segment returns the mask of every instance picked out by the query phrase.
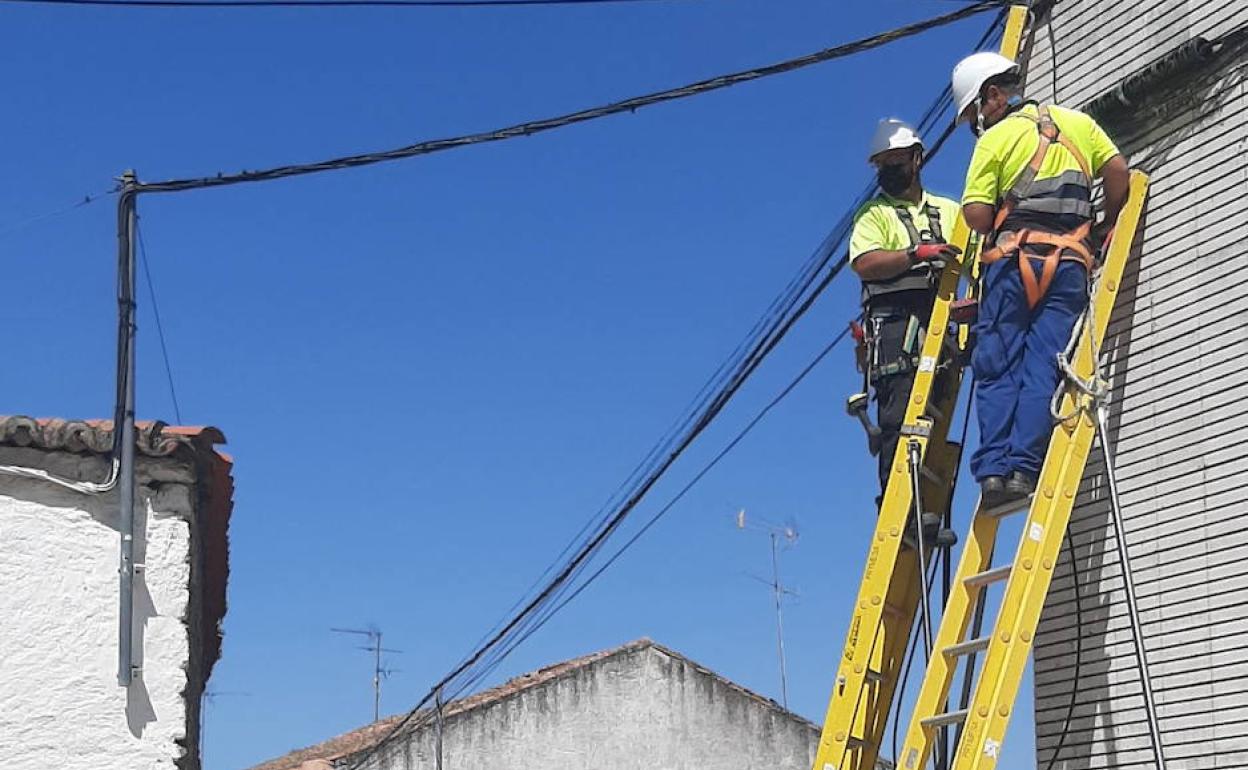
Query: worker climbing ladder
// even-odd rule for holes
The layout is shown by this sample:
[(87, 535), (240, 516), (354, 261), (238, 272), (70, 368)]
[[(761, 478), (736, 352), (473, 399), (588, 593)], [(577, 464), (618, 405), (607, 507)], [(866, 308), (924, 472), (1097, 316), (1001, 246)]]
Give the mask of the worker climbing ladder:
[[(1104, 432), (1104, 405), (1095, 389), (1099, 350), (1137, 229), (1147, 189), (1147, 177), (1132, 173), (1129, 198), (1118, 220), (1115, 238), (1097, 274), (1089, 309), (1073, 340), (1066, 388), (1054, 398), (1064, 418), (1055, 426), (1034, 497), (997, 510), (977, 509), (935, 638), (930, 627), (934, 614), (929, 604), (931, 543), (925, 543), (916, 511), (947, 518), (962, 449), (947, 439), (969, 339), (965, 327), (953, 335), (950, 314), (964, 265), (949, 265), (942, 274), (895, 455), (815, 759), (814, 770), (872, 770), (878, 757), (917, 615), (928, 664), (898, 762), (900, 770), (918, 770), (936, 753), (943, 769), (950, 728), (957, 727), (951, 770), (988, 770), (996, 765), (1033, 639), (1097, 426), (1109, 461)], [(1013, 562), (993, 567), (993, 555), (1008, 551), (997, 547), (996, 536), (1003, 515), (1029, 511)], [(1017, 5), (1010, 10), (1000, 51), (1009, 58), (1017, 57), (1029, 9)], [(1005, 590), (991, 635), (966, 639), (969, 625), (980, 626), (990, 587), (1004, 583)], [(1132, 617), (1158, 767), (1164, 765), (1134, 605)], [(960, 215), (950, 239), (974, 266), (971, 234)], [(950, 689), (961, 662), (965, 673), (962, 708), (949, 708)], [(950, 384), (934, 393), (933, 385), (938, 369)], [(975, 660), (983, 652), (983, 665), (976, 674)]]
[[(1097, 276), (1088, 311), (1078, 329), (1078, 345), (1070, 362), (1070, 380), (1060, 397), (1060, 414), (1067, 417), (1055, 426), (1033, 497), (989, 509), (977, 507), (935, 642), (935, 651), (926, 670), (898, 762), (900, 770), (924, 768), (942, 727), (962, 725), (950, 770), (990, 770), (996, 766), (1058, 556), (1097, 429), (1098, 412), (1102, 407), (1094, 388), (1085, 386), (1097, 378), (1097, 359), (1140, 219), (1148, 184), (1145, 174), (1132, 172), (1128, 200), (1117, 222), (1116, 234)], [(966, 639), (975, 605), (986, 602), (991, 585), (1005, 584), (998, 615), (989, 635)], [(997, 532), (1004, 516), (1027, 512), (1020, 540), (1011, 562), (993, 567), (992, 556), (1005, 550), (997, 547)], [(948, 709), (951, 686), (963, 660), (964, 675), (974, 679), (967, 708)], [(1146, 693), (1152, 695), (1141, 650), (1137, 645)], [(978, 673), (972, 669), (975, 653), (985, 653)], [(1160, 745), (1153, 745), (1160, 761)]]
[[(911, 515), (912, 508), (946, 517), (961, 455), (960, 446), (949, 441), (949, 430), (961, 383), (963, 338), (950, 333), (950, 309), (956, 297), (964, 265), (955, 262), (946, 266), (941, 275), (890, 474), (882, 499), (877, 521), (815, 759), (815, 770), (871, 770), (874, 766), (885, 731), (915, 619), (921, 607), (925, 642), (930, 648), (932, 614), (927, 604), (927, 585), (932, 544), (923, 542), (922, 529)], [(999, 52), (1013, 59), (1018, 54), (1027, 17), (1028, 7), (1019, 5), (1009, 11)], [(947, 241), (962, 250), (965, 264), (971, 264), (975, 256), (971, 232), (960, 214)], [(941, 388), (933, 389), (938, 371), (944, 381)]]

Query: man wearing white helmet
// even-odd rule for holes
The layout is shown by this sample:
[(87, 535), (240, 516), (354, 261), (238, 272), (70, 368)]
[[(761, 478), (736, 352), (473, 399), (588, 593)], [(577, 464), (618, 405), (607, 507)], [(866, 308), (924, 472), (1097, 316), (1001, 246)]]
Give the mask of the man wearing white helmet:
[(975, 328), (977, 339), (971, 362), (977, 381), (977, 413), (982, 443), (971, 458), (971, 470), (980, 483), (985, 505), (1026, 497), (1034, 491), (1051, 430), (1050, 399), (1058, 383), (1057, 354), (1064, 349), (1076, 321), (1087, 305), (1087, 281), (1094, 264), (1092, 187), (1094, 178), (1102, 178), (1104, 193), (1104, 227), (1112, 227), (1127, 197), (1129, 169), (1113, 142), (1090, 116), (1076, 111), (1022, 100), (1020, 70), (1015, 62), (994, 53), (977, 53), (959, 62), (952, 75), (953, 95), (959, 118), (968, 122), (977, 139), (963, 195), (963, 213), (970, 228), (987, 236), (983, 254), (983, 292)]
[(868, 159), (876, 168), (880, 191), (855, 214), (849, 253), (851, 267), (862, 280), (862, 296), (868, 352), (863, 367), (876, 396), (879, 429), (879, 471), (881, 490), (886, 486), (934, 298), (935, 290), (943, 264), (960, 252), (945, 242), (955, 223), (959, 207), (955, 201), (925, 192), (919, 177), (925, 147), (913, 128), (898, 119), (881, 120), (870, 144)]

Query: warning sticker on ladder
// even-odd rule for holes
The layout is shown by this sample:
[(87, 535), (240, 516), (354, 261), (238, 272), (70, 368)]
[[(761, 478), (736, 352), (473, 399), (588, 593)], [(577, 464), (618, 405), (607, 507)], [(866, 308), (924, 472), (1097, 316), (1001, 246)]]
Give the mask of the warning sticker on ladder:
[(931, 372), (935, 370), (936, 359), (932, 356), (922, 356), (919, 363), (918, 370), (920, 372)]
[(1044, 528), (1038, 523), (1033, 522), (1030, 526), (1029, 533), (1028, 535), (1031, 540), (1037, 542), (1041, 542), (1044, 532)]
[(984, 745), (984, 755), (991, 758), (998, 758), (1001, 745), (998, 741), (991, 739), (986, 739)]

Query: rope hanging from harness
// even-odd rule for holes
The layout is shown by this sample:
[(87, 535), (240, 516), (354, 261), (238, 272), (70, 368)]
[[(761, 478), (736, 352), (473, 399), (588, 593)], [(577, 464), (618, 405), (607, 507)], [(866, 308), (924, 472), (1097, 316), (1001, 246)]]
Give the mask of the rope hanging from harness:
[[(1030, 160), (1004, 198), (998, 210), (994, 225), (997, 235), (995, 245), (981, 254), (981, 262), (988, 264), (1008, 257), (1017, 257), (1020, 276), (1030, 308), (1034, 309), (1047, 292), (1056, 273), (1059, 262), (1065, 260), (1082, 262), (1091, 275), (1096, 263), (1088, 244), (1091, 228), (1091, 217), (1074, 229), (1061, 234), (1024, 227), (1014, 230), (1004, 229), (1009, 219), (1033, 194), (1037, 176), (1050, 149), (1057, 144), (1069, 151), (1080, 167), (1082, 186), (1090, 192), (1092, 185), (1092, 173), (1086, 157), (1059, 129), (1046, 106), (1040, 105), (1037, 118), (1022, 112), (1014, 114), (1035, 121), (1039, 137), (1037, 147)], [(1039, 276), (1031, 260), (1042, 259)]]

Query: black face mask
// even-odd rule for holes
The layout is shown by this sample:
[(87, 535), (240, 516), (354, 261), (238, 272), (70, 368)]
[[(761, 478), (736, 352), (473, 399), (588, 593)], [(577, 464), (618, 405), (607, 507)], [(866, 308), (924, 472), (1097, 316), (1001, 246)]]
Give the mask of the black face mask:
[(910, 186), (914, 179), (914, 174), (908, 163), (890, 164), (881, 166), (878, 171), (877, 178), (880, 188), (888, 195), (896, 197), (905, 192)]

